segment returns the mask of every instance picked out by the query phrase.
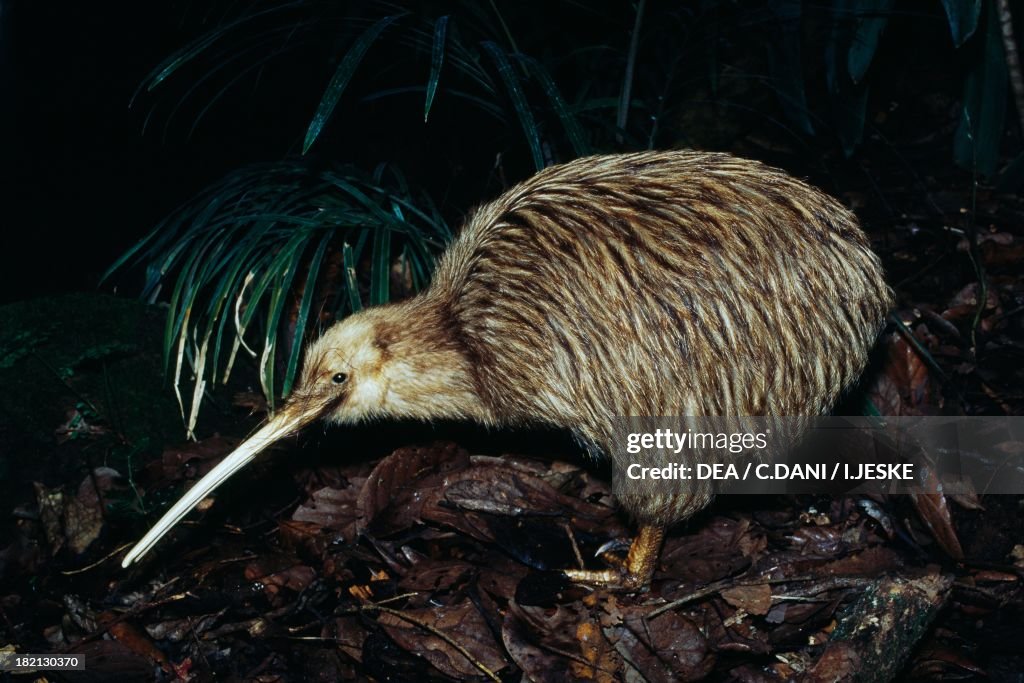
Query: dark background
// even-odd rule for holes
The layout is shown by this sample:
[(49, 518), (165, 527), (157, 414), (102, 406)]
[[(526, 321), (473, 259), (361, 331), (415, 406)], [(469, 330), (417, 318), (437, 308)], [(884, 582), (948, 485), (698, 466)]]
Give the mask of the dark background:
[(0, 269), (0, 300), (6, 302), (65, 291), (82, 291), (97, 288), (101, 276), (116, 257), (183, 201), (237, 165), (282, 156), (287, 145), (301, 137), (302, 123), (311, 113), (324, 77), (299, 68), (288, 77), (312, 98), (312, 105), (294, 108), (291, 100), (266, 93), (252, 104), (246, 101), (252, 87), (237, 93), (190, 137), (188, 122), (164, 133), (160, 122), (144, 131), (151, 100), (130, 108), (131, 98), (149, 71), (203, 28), (197, 5), (171, 2), (128, 2), (90, 3), (5, 0), (0, 4), (0, 90), (3, 94), (2, 217), (5, 268)]
[[(206, 101), (202, 89), (175, 109), (198, 69), (129, 103), (144, 77), (169, 54), (208, 28), (215, 13), (205, 13), (201, 3), (173, 2), (85, 4), (3, 0), (0, 4), (0, 90), (3, 94), (2, 213), (5, 265), (0, 271), (0, 299), (5, 302), (64, 291), (93, 289), (112, 261), (170, 211), (235, 167), (297, 155), (304, 130), (344, 47), (327, 41), (294, 52), (231, 89), (190, 132), (191, 124)], [(811, 137), (792, 132), (771, 92), (733, 93), (735, 106), (725, 109), (706, 97), (703, 73), (692, 74), (693, 100), (674, 121), (665, 121), (659, 146), (691, 146), (736, 151), (775, 162), (839, 195), (852, 190), (871, 193), (858, 208), (870, 231), (902, 209), (886, 197), (890, 177), (918, 191), (923, 202), (927, 177), (961, 188), (971, 184), (971, 174), (952, 165), (952, 136), (972, 45), (955, 50), (940, 3), (898, 3), (873, 62), (867, 131), (863, 143), (849, 159), (843, 155), (837, 134), (827, 124), (829, 113), (820, 51), (807, 48), (803, 57), (809, 105), (826, 123)], [(375, 65), (358, 74), (311, 157), (353, 162), (369, 169), (380, 161), (393, 161), (431, 193), (455, 224), (469, 208), (531, 171), (514, 116), (504, 128), (441, 92), (430, 124), (422, 123), (422, 94), (367, 101), (361, 98), (382, 84), (423, 82), (426, 73), (387, 70), (388, 46), (375, 47)], [(538, 7), (525, 3), (504, 8), (515, 31), (532, 31), (530, 49), (558, 52), (568, 26), (576, 42), (603, 42), (622, 53), (628, 44), (634, 9), (627, 3), (596, 5), (553, 4), (544, 8), (544, 22), (533, 20)], [(764, 34), (774, 27), (755, 21), (728, 38), (726, 58), (753, 72), (765, 69)], [(806, 9), (803, 30), (812, 48), (828, 36), (827, 22)], [(643, 69), (660, 58), (642, 43), (636, 95), (646, 97)], [(505, 152), (510, 169), (494, 178), (494, 152)], [(583, 74), (555, 73), (568, 93)], [(1017, 127), (1008, 125), (1006, 149), (1016, 149)], [(606, 78), (617, 84), (621, 64), (611, 63)], [(679, 35), (698, 49), (706, 36)], [(114, 278), (129, 295), (136, 281)], [(743, 32), (761, 37), (746, 46)], [(738, 127), (720, 130), (722, 117)], [(752, 2), (751, 17), (764, 7)]]

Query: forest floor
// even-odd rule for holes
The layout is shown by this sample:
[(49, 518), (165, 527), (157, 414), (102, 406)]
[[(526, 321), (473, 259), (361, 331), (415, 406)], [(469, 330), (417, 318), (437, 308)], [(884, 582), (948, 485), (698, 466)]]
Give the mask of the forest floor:
[[(7, 392), (0, 419), (0, 464), (6, 505), (0, 561), (0, 646), (20, 652), (85, 653), (87, 671), (44, 676), (54, 680), (334, 680), (671, 681), (704, 678), (747, 681), (844, 680), (897, 668), (905, 679), (1019, 681), (1024, 667), (1024, 496), (1003, 495), (721, 497), (705, 512), (670, 532), (650, 592), (625, 594), (567, 586), (552, 570), (587, 563), (605, 542), (628, 538), (632, 530), (614, 505), (606, 473), (588, 467), (565, 435), (488, 434), (459, 426), (371, 425), (341, 434), (313, 429), (247, 470), (165, 539), (141, 564), (124, 571), (119, 562), (127, 548), (189, 484), (202, 476), (256, 425), (260, 400), (250, 392), (219, 400), (197, 443), (185, 443), (164, 418), (178, 412), (159, 380), (159, 314), (96, 295), (99, 308), (128, 306), (140, 331), (87, 339), (74, 328), (49, 330), (46, 315), (26, 321), (27, 307), (1, 310), (0, 369)], [(856, 399), (885, 415), (1022, 415), (1024, 402), (1024, 201), (1011, 193), (1001, 193), (940, 162), (926, 164), (944, 172), (919, 176), (915, 155), (935, 146), (924, 141), (899, 149), (899, 158), (868, 158), (837, 182), (842, 199), (860, 213), (896, 289), (898, 305)], [(160, 413), (156, 424), (136, 412)], [(87, 315), (80, 329), (100, 327)], [(58, 310), (84, 304), (58, 300)], [(1005, 445), (1019, 458), (1020, 442)]]

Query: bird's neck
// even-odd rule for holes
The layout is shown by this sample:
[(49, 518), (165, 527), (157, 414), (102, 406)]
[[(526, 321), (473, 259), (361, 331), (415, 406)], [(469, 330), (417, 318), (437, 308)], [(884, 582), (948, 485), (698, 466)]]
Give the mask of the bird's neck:
[(444, 419), (469, 420), (490, 424), (494, 422), (491, 412), (479, 396), (472, 366), (460, 343), (452, 320), (435, 300), (422, 296), (387, 307), (393, 309), (379, 334), (385, 342), (380, 380), (382, 412), (390, 416), (427, 420)]

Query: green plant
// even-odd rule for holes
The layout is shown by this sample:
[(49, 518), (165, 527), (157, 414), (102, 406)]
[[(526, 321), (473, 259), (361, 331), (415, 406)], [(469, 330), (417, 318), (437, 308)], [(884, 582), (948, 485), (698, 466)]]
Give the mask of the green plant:
[[(458, 121), (438, 121), (438, 102), (448, 98), (484, 114), (495, 126), (473, 140), (503, 164), (503, 152), (518, 147), (533, 170), (591, 152), (699, 143), (701, 122), (686, 118), (695, 112), (737, 112), (773, 126), (786, 138), (809, 150), (827, 130), (849, 156), (864, 137), (871, 69), (889, 19), (905, 9), (893, 0), (832, 0), (824, 5), (785, 0), (748, 4), (728, 0), (619, 4), (610, 10), (568, 0), (550, 4), (463, 0), (427, 0), (410, 9), (378, 1), (252, 0), (245, 4), (210, 2), (202, 22), (209, 28), (150, 72), (136, 97), (160, 92), (167, 125), (198, 102), (189, 131), (194, 131), (214, 105), (247, 82), (257, 82), (267, 65), (302, 50), (338, 55), (304, 131), (296, 131), (295, 150), (329, 159), (347, 157), (329, 131), (353, 138), (343, 113), (358, 103), (386, 100), (406, 110), (412, 95), (425, 125), (459, 127)], [(271, 406), (292, 387), (306, 328), (326, 310), (332, 320), (359, 308), (363, 291), (375, 305), (389, 299), (389, 272), (398, 265), (408, 271), (413, 291), (427, 282), (433, 258), (452, 235), (441, 210), (425, 191), (412, 191), (395, 164), (368, 175), (350, 166), (291, 160), (241, 169), (187, 203), (110, 269), (138, 263), (148, 268), (144, 297), (170, 289), (170, 310), (165, 338), (165, 362), (191, 435), (207, 385), (227, 379), (240, 349), (257, 360), (263, 390)], [(989, 175), (995, 169), (1004, 126), (1006, 66), (1000, 60), (994, 0), (939, 0), (954, 45), (970, 47), (963, 120), (976, 127), (957, 131), (956, 162)], [(804, 66), (823, 56), (825, 103), (812, 106)], [(189, 402), (181, 394), (187, 366), (195, 379)], [(825, 25), (824, 38), (809, 40), (805, 24)], [(769, 59), (763, 64), (749, 58), (751, 42)], [(381, 129), (369, 135), (400, 136), (410, 131)], [(172, 82), (185, 83), (175, 96)]]
[[(316, 171), (300, 160), (247, 167), (236, 171), (177, 210), (110, 268), (106, 276), (125, 265), (145, 264), (147, 274), (142, 296), (155, 299), (164, 284), (174, 279), (164, 339), (164, 366), (173, 378), (175, 391), (191, 436), (207, 384), (227, 380), (240, 349), (258, 360), (261, 384), (272, 409), (276, 395), (288, 393), (297, 373), (304, 333), (310, 321), (338, 317), (362, 307), (362, 296), (356, 276), (357, 267), (368, 271), (369, 304), (387, 302), (393, 265), (398, 262), (413, 290), (427, 283), (435, 255), (452, 236), (447, 224), (427, 198), (414, 195), (398, 172), (383, 165), (370, 177), (344, 165)], [(186, 361), (194, 374), (193, 392), (187, 408), (181, 390)], [(324, 278), (325, 266), (333, 263), (341, 278)], [(280, 355), (284, 371), (275, 369)], [(258, 339), (252, 347), (246, 337)]]

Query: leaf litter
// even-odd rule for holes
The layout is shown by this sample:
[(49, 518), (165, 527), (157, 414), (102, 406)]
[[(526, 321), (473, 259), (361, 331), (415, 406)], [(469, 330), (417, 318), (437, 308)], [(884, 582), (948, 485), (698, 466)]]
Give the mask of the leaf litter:
[[(866, 667), (878, 642), (898, 645), (905, 677), (937, 679), (998, 676), (1000, 666), (1024, 665), (1018, 654), (998, 650), (998, 642), (1020, 642), (1024, 601), (1024, 535), (1018, 497), (971, 494), (844, 498), (817, 496), (721, 501), (669, 534), (649, 592), (623, 595), (567, 585), (556, 576), (559, 567), (603, 567), (597, 549), (630, 538), (631, 528), (615, 506), (607, 480), (576, 464), (519, 455), (482, 456), (447, 442), (401, 447), (381, 459), (330, 467), (290, 466), (271, 497), (229, 495), (200, 507), (196, 521), (180, 526), (139, 569), (123, 573), (116, 561), (139, 530), (139, 522), (113, 512), (117, 499), (158, 508), (208, 471), (238, 441), (216, 436), (163, 451), (129, 481), (119, 471), (97, 463), (72, 482), (37, 482), (33, 505), (15, 508), (14, 534), (0, 546), (0, 605), (18, 651), (85, 652), (93, 674), (126, 680), (669, 681), (712, 678), (744, 681), (847, 680)], [(966, 262), (970, 244), (950, 244), (925, 213), (911, 211), (886, 234), (886, 254), (900, 303), (859, 394), (882, 415), (1018, 415), (1024, 411), (1024, 281), (1019, 223), (1024, 207), (1003, 201), (1004, 210), (977, 238), (984, 280)], [(853, 623), (883, 625), (903, 615), (919, 615), (919, 624), (934, 624), (905, 643), (876, 631), (872, 642), (859, 642)], [(71, 412), (55, 431), (68, 448), (102, 437), (104, 427)], [(932, 264), (959, 257), (962, 268), (934, 269)], [(1023, 444), (1008, 441), (999, 448), (1019, 454)], [(266, 472), (258, 469), (247, 480), (255, 485)]]

